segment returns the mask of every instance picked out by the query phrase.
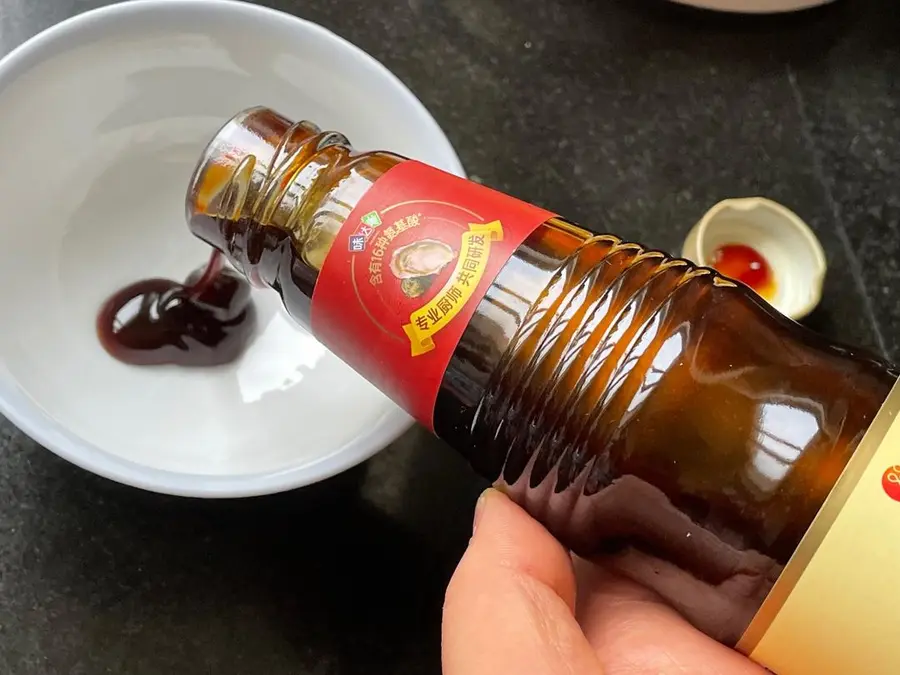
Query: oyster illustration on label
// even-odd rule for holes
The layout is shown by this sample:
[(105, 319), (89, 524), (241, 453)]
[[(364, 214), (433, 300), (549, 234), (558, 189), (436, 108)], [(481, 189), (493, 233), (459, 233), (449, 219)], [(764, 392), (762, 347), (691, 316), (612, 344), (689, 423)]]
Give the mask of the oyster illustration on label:
[(421, 296), (431, 285), (436, 277), (444, 267), (456, 258), (457, 252), (445, 242), (434, 239), (422, 239), (396, 249), (391, 256), (390, 267), (392, 274), (401, 281), (401, 289), (406, 296), (412, 298)]

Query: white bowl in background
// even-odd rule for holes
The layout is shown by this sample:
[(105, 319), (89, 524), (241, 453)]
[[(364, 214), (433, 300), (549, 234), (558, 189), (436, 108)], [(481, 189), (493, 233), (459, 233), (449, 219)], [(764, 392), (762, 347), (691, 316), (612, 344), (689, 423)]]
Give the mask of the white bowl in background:
[(189, 234), (184, 217), (184, 199), (191, 173), (204, 147), (226, 120), (248, 106), (264, 105), (345, 133), (359, 149), (392, 149), (461, 176), (464, 171), (450, 143), (426, 109), (397, 78), (367, 54), (319, 26), (273, 10), (226, 0), (135, 0), (82, 14), (39, 34), (0, 61), (0, 203), (3, 207), (0, 241), (0, 411), (40, 444), (81, 467), (123, 483), (163, 493), (208, 497), (249, 496), (307, 485), (348, 468), (375, 454), (409, 427), (412, 419), (283, 315), (275, 293), (257, 291), (259, 330), (245, 356), (234, 365), (212, 369), (130, 367), (111, 359), (96, 340), (94, 317), (103, 299), (122, 285), (150, 275), (180, 279), (205, 261), (209, 249)]
[(835, 0), (673, 0), (676, 2), (701, 8), (737, 13), (781, 13), (801, 10), (829, 4)]

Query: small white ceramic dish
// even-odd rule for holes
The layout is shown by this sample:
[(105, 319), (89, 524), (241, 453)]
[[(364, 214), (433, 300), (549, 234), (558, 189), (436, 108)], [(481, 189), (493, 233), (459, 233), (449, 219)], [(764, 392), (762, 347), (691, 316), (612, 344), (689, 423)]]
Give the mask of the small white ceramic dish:
[(736, 13), (779, 13), (796, 11), (829, 4), (835, 0), (673, 0), (679, 3), (701, 8)]
[(463, 171), (456, 154), (434, 119), (404, 85), (371, 57), (325, 29), (299, 19), (254, 5), (215, 0), (137, 0), (82, 14), (35, 37), (0, 61), (0, 203), (3, 207), (0, 241), (0, 410), (36, 441), (77, 465), (120, 482), (159, 492), (206, 497), (248, 496), (303, 486), (344, 470), (376, 453), (410, 426), (410, 418), (283, 315), (273, 293), (258, 294), (259, 330), (247, 354), (236, 365), (208, 370), (132, 367), (116, 362), (103, 351), (95, 337), (94, 320), (99, 305), (110, 292), (138, 278), (157, 275), (180, 279), (206, 260), (208, 249), (187, 232), (183, 201), (191, 173), (205, 145), (228, 118), (248, 106), (261, 104), (345, 133), (358, 148), (395, 150), (462, 176)]
[(809, 314), (820, 303), (827, 264), (822, 246), (809, 226), (788, 208), (769, 199), (755, 197), (724, 200), (713, 206), (692, 229), (685, 240), (682, 256), (699, 265), (710, 266), (715, 249), (728, 244), (743, 244), (759, 252), (768, 263), (775, 282), (774, 296), (767, 299), (770, 304), (788, 317), (798, 320)]

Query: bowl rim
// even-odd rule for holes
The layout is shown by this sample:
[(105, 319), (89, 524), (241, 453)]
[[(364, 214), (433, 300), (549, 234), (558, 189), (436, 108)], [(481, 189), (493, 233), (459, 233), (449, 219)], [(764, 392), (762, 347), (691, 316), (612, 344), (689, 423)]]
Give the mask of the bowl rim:
[(700, 9), (735, 14), (780, 14), (808, 10), (832, 3), (835, 0), (744, 0), (745, 4), (739, 7), (725, 0), (673, 0), (678, 4), (694, 7)]
[(827, 259), (821, 243), (812, 228), (790, 208), (772, 199), (760, 196), (730, 198), (719, 201), (710, 208), (693, 227), (683, 242), (682, 256), (701, 266), (711, 266), (704, 253), (704, 244), (707, 230), (715, 224), (724, 213), (730, 210), (739, 212), (768, 211), (778, 216), (784, 224), (798, 233), (813, 258), (813, 263), (802, 280), (808, 292), (805, 301), (786, 306), (772, 305), (791, 319), (800, 320), (809, 315), (821, 301), (827, 269)]
[[(362, 463), (396, 440), (415, 423), (399, 406), (386, 412), (370, 434), (352, 439), (329, 454), (302, 465), (258, 473), (233, 475), (193, 474), (149, 467), (108, 452), (71, 432), (56, 421), (31, 398), (6, 368), (0, 365), (0, 412), (28, 437), (50, 451), (82, 469), (122, 484), (156, 493), (187, 497), (220, 498), (253, 497), (285, 491), (319, 482)], [(377, 59), (338, 34), (314, 22), (274, 9), (238, 0), (129, 0), (125, 2), (92, 9), (70, 17), (37, 33), (0, 58), (0, 91), (13, 82), (37, 62), (59, 41), (75, 36), (91, 24), (150, 13), (198, 10), (232, 13), (237, 17), (249, 17), (293, 27), (300, 34), (314, 34), (331, 43), (384, 81), (385, 89), (401, 100), (411, 113), (432, 128), (433, 141), (445, 159), (447, 171), (462, 177), (467, 176), (458, 155), (443, 130), (426, 107), (400, 79)]]

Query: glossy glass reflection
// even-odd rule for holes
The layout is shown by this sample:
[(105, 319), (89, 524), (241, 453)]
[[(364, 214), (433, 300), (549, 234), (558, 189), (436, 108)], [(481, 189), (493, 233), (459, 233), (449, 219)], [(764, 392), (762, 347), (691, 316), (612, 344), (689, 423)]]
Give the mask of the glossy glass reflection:
[(438, 398), (436, 432), (464, 452), (479, 472), (497, 481), (579, 555), (601, 558), (622, 574), (656, 591), (703, 631), (730, 645), (738, 640), (825, 499), (897, 376), (887, 365), (867, 355), (835, 345), (783, 318), (748, 290), (713, 273), (608, 236), (594, 236), (558, 219), (547, 224), (531, 237), (502, 272), (463, 337)]

